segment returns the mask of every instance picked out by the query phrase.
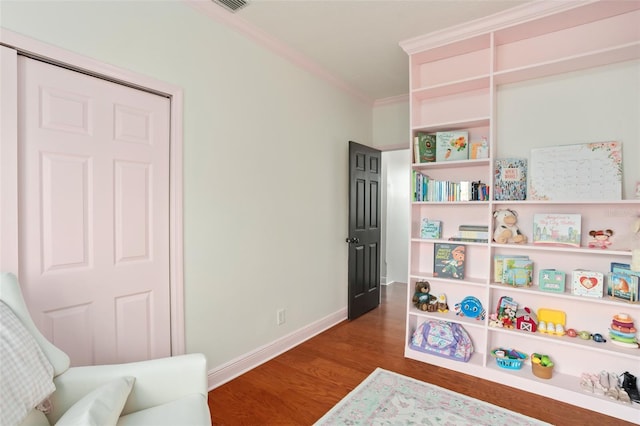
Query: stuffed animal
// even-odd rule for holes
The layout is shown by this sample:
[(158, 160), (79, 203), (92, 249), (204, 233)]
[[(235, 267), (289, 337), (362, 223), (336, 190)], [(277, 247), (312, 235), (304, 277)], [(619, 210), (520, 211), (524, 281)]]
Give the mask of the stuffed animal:
[(523, 244), (527, 242), (527, 237), (521, 233), (517, 225), (517, 214), (515, 211), (508, 209), (502, 209), (494, 212), (494, 218), (495, 222), (493, 238), (495, 242), (502, 244), (513, 243)]
[(449, 311), (449, 308), (447, 303), (447, 299), (445, 294), (440, 294), (438, 297), (437, 304), (437, 308), (438, 312), (442, 312), (445, 313)]
[(609, 229), (604, 230), (591, 230), (588, 234), (593, 238), (589, 241), (588, 246), (590, 248), (598, 248), (605, 249), (612, 244), (609, 238), (613, 235), (613, 231)]
[(437, 298), (430, 294), (430, 283), (427, 281), (417, 281), (415, 287), (415, 291), (412, 300), (415, 306), (419, 309), (425, 311), (435, 311), (437, 308)]

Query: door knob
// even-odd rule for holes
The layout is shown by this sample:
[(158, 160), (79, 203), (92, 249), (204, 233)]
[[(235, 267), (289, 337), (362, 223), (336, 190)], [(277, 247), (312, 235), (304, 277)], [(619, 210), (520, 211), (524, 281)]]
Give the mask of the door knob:
[(358, 243), (360, 242), (359, 238), (355, 237), (351, 237), (353, 238), (346, 238), (346, 242), (349, 243)]

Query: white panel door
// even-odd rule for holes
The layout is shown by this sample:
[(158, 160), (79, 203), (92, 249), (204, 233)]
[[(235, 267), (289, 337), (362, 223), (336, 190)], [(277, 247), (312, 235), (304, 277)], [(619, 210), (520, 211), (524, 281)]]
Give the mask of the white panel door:
[(34, 320), (48, 339), (70, 355), (73, 366), (135, 361), (170, 355), (169, 192), (169, 144), (170, 102), (167, 98), (24, 57), (18, 57), (19, 248), (20, 279)]

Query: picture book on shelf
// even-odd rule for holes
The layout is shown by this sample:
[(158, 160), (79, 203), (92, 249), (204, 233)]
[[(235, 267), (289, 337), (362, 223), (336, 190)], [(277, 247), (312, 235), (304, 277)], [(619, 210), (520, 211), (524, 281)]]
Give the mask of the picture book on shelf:
[(494, 200), (526, 200), (527, 190), (527, 159), (517, 158), (508, 158), (506, 159), (496, 159), (494, 173)]
[(581, 269), (572, 270), (572, 294), (582, 296), (602, 298), (604, 289), (603, 285), (604, 277), (601, 272)]
[(505, 258), (503, 262), (502, 283), (515, 286), (532, 286), (533, 268), (533, 262), (529, 259), (525, 259)]
[(431, 220), (427, 218), (422, 218), (421, 223), (420, 233), (420, 237), (424, 239), (437, 239), (441, 238), (441, 221), (435, 220)]
[(436, 161), (451, 161), (468, 160), (468, 132), (464, 131), (450, 131), (446, 132), (436, 132)]
[(611, 262), (611, 272), (609, 276), (609, 281), (607, 291), (607, 295), (631, 302), (636, 302), (640, 301), (640, 297), (638, 293), (638, 283), (640, 280), (640, 271), (631, 271), (630, 264), (615, 262)]
[(483, 159), (489, 157), (489, 145), (486, 137), (483, 137), (481, 141), (471, 141), (469, 145), (470, 146), (469, 151), (469, 159)]
[(465, 256), (466, 248), (464, 245), (449, 243), (434, 243), (434, 264), (433, 275), (434, 277), (445, 278), (464, 279), (465, 271)]
[(629, 302), (638, 302), (638, 282), (639, 278), (638, 276), (617, 272), (610, 272), (608, 278), (607, 295), (619, 299)]
[(559, 214), (534, 214), (533, 225), (533, 243), (576, 247), (580, 247), (581, 237), (581, 214), (569, 214), (561, 213)]
[(418, 132), (414, 138), (414, 163), (421, 163), (436, 162), (436, 135), (423, 132)]
[(530, 258), (525, 255), (494, 255), (494, 282), (499, 283), (504, 283), (503, 277), (504, 265), (506, 260), (515, 259), (522, 259), (527, 260)]

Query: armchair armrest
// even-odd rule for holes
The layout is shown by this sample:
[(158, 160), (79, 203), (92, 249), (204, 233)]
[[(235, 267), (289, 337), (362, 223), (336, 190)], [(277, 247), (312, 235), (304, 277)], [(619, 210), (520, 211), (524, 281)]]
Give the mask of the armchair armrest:
[(123, 364), (75, 367), (71, 368), (54, 379), (56, 390), (52, 396), (53, 410), (48, 416), (50, 423), (54, 423), (76, 402), (95, 388), (116, 378), (126, 376), (132, 376), (136, 378), (133, 388), (122, 413), (124, 415), (166, 403), (188, 395), (199, 393), (207, 400), (207, 384), (206, 359), (203, 354), (190, 354), (173, 357)]

